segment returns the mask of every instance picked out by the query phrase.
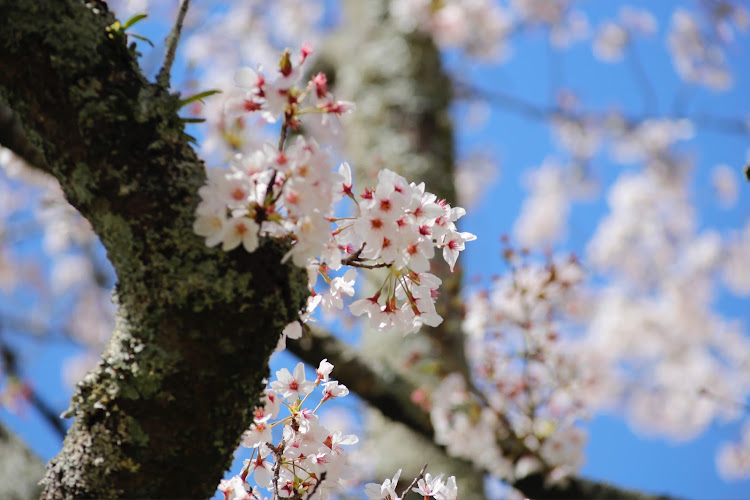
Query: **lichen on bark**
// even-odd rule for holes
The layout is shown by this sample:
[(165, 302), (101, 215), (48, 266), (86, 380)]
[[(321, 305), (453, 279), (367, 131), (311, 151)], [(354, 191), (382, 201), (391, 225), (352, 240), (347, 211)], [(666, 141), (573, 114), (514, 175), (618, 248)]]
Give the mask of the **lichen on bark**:
[(13, 112), (70, 201), (91, 224), (104, 245), (117, 274), (116, 290), (117, 318), (115, 329), (97, 367), (78, 385), (68, 413), (76, 418), (59, 455), (52, 460), (43, 481), (45, 498), (209, 497), (228, 466), (243, 430), (249, 425), (268, 369), (267, 361), (285, 324), (296, 318), (308, 294), (305, 271), (281, 262), (289, 243), (268, 240), (252, 255), (240, 249), (229, 253), (208, 249), (191, 231), (198, 190), (205, 180), (205, 168), (189, 144), (178, 114), (179, 96), (145, 80), (124, 37), (109, 37), (106, 28), (115, 21), (103, 5), (72, 0), (40, 0), (32, 2), (0, 1), (0, 98)]

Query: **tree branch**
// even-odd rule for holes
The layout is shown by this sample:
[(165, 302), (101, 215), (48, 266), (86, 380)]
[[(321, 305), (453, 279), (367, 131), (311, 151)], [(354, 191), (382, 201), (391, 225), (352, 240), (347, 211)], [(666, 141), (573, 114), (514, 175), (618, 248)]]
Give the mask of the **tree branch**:
[(240, 250), (229, 253), (208, 249), (192, 230), (198, 189), (205, 181), (205, 168), (192, 149), (178, 114), (179, 96), (145, 80), (124, 37), (107, 32), (115, 18), (105, 10), (77, 0), (0, 1), (0, 99), (12, 109), (31, 143), (35, 145), (69, 200), (91, 223), (119, 277), (114, 296), (117, 306), (116, 327), (99, 364), (77, 387), (68, 414), (76, 417), (59, 455), (51, 461), (44, 482), (44, 498), (211, 497), (251, 419), (268, 371), (267, 361), (284, 326), (298, 316), (308, 294), (304, 270), (280, 262), (288, 247), (268, 240), (253, 255)]
[[(600, 123), (605, 124), (611, 113), (607, 110), (596, 110), (585, 112), (575, 112), (556, 106), (548, 106), (535, 103), (522, 97), (495, 89), (490, 91), (473, 86), (465, 82), (454, 82), (454, 98), (459, 99), (482, 99), (504, 110), (533, 120), (546, 122), (558, 118), (575, 121), (579, 121), (588, 118)], [(687, 118), (699, 127), (722, 133), (737, 135), (750, 135), (750, 128), (744, 120), (736, 118), (721, 117), (704, 114), (697, 114), (693, 116), (686, 116), (674, 114), (644, 114), (623, 116), (624, 122), (630, 126), (649, 120), (664, 119), (676, 119)]]
[(174, 25), (165, 42), (166, 49), (164, 62), (157, 77), (157, 84), (164, 88), (168, 88), (170, 83), (170, 74), (182, 28), (183, 23), (189, 6), (189, 0), (180, 0), (178, 12)]
[[(39, 413), (42, 417), (58, 434), (61, 439), (65, 437), (67, 430), (59, 416), (59, 412), (54, 411), (39, 395), (33, 387), (28, 387), (29, 392), (26, 397), (28, 401)], [(7, 375), (14, 377), (18, 380), (24, 379), (18, 368), (17, 357), (16, 353), (0, 337), (0, 359), (2, 359), (2, 365)], [(0, 334), (2, 333), (3, 327), (3, 321), (0, 317)]]

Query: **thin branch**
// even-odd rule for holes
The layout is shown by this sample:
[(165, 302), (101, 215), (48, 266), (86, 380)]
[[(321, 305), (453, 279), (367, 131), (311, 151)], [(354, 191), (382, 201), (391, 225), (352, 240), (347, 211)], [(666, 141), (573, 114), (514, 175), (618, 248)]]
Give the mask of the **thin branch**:
[[(50, 405), (40, 397), (36, 391), (31, 387), (27, 387), (28, 390), (26, 398), (29, 403), (35, 408), (42, 417), (57, 433), (61, 439), (65, 437), (67, 430), (60, 417), (58, 412), (52, 409)], [(0, 338), (0, 355), (2, 359), (2, 364), (6, 373), (20, 380), (22, 377), (18, 365), (17, 355), (13, 349)]]
[(273, 478), (273, 499), (276, 500), (279, 498), (278, 484), (280, 476), (280, 467), (281, 465), (283, 452), (285, 448), (286, 443), (283, 438), (278, 447), (276, 447), (271, 443), (266, 443), (267, 445), (272, 451), (275, 457), (274, 471)]
[(62, 440), (67, 434), (67, 429), (63, 423), (63, 421), (60, 417), (60, 412), (55, 410), (45, 401), (40, 397), (37, 391), (32, 388), (29, 392), (28, 399), (31, 404), (39, 413), (43, 418), (57, 433)]
[(320, 477), (307, 497), (308, 500), (313, 498), (315, 494), (320, 486), (325, 480), (327, 475), (327, 471), (323, 471), (320, 476)]
[(180, 0), (179, 10), (174, 24), (165, 42), (166, 48), (165, 58), (161, 69), (157, 77), (157, 84), (164, 88), (168, 88), (170, 81), (170, 74), (182, 28), (183, 23), (189, 6), (189, 0)]
[[(533, 120), (547, 122), (557, 118), (576, 121), (591, 119), (604, 123), (611, 114), (609, 110), (596, 110), (585, 112), (574, 112), (555, 106), (547, 106), (535, 103), (522, 97), (497, 90), (486, 90), (461, 81), (454, 83), (454, 96), (457, 100), (466, 99), (482, 99), (506, 111), (520, 115)], [(665, 114), (622, 115), (625, 123), (632, 126), (647, 120), (666, 119), (677, 119), (686, 118), (699, 127), (716, 132), (746, 136), (750, 134), (750, 128), (744, 119), (713, 116), (706, 114), (697, 114), (693, 116), (686, 116), (679, 113)]]
[(401, 495), (403, 499), (416, 484), (417, 484), (418, 480), (423, 478), (427, 468), (428, 464), (426, 462), (425, 464), (422, 468), (419, 473), (407, 487), (403, 491)]
[(644, 101), (644, 111), (648, 114), (652, 114), (656, 112), (657, 108), (657, 100), (655, 91), (638, 55), (635, 45), (631, 42), (629, 45), (627, 60), (639, 87)]
[(390, 267), (391, 264), (384, 263), (372, 264), (363, 264), (364, 261), (360, 259), (360, 255), (364, 249), (365, 245), (363, 242), (363, 246), (351, 255), (341, 261), (343, 265), (347, 265), (353, 267), (357, 267), (367, 269), (374, 269), (379, 268)]

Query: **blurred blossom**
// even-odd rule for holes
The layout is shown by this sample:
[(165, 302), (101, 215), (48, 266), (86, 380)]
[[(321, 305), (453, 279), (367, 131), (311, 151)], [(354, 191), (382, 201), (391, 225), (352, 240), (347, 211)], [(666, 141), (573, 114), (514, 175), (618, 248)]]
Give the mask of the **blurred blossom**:
[(36, 215), (44, 230), (43, 246), (46, 252), (50, 255), (61, 252), (72, 246), (85, 246), (97, 239), (88, 221), (82, 217), (74, 207), (67, 202), (57, 182), (46, 190), (40, 207)]
[(734, 232), (730, 235), (723, 261), (722, 273), (723, 279), (727, 287), (734, 293), (742, 296), (746, 296), (750, 295), (750, 259), (750, 221), (748, 221), (743, 229)]
[(484, 60), (502, 60), (510, 53), (506, 44), (513, 27), (513, 19), (509, 11), (493, 0), (459, 0), (437, 4), (428, 0), (391, 0), (389, 7), (396, 25), (404, 32), (418, 30), (431, 34), (437, 45), (443, 48), (456, 48), (464, 50), (471, 56)]
[(477, 154), (471, 154), (467, 157), (459, 161), (455, 169), (455, 186), (457, 193), (458, 203), (464, 207), (476, 205), (497, 180), (499, 176), (499, 169), (497, 158), (479, 153)]
[(96, 350), (100, 350), (109, 338), (114, 328), (115, 308), (110, 298), (110, 292), (96, 287), (89, 287), (81, 290), (73, 309), (67, 325), (67, 333), (77, 341)]
[(672, 56), (674, 64), (680, 76), (689, 82), (701, 85), (713, 90), (720, 91), (728, 89), (732, 83), (732, 78), (728, 68), (723, 48), (717, 43), (704, 35), (697, 19), (694, 14), (682, 8), (678, 8), (673, 12), (668, 39), (668, 46)]
[(68, 358), (69, 359), (64, 360), (62, 368), (62, 377), (65, 383), (71, 387), (83, 379), (87, 372), (94, 368), (100, 360), (100, 355), (95, 351), (88, 351), (86, 353)]
[(56, 294), (60, 294), (80, 285), (90, 285), (92, 282), (92, 276), (94, 272), (93, 266), (90, 258), (79, 254), (67, 254), (54, 259), (52, 263), (52, 267), (50, 281), (51, 291)]
[(652, 35), (656, 33), (658, 26), (657, 22), (652, 13), (647, 10), (635, 8), (631, 6), (625, 6), (620, 9), (619, 16), (623, 26), (630, 31), (634, 33), (638, 33), (644, 35)]
[(608, 62), (614, 62), (622, 59), (623, 52), (628, 42), (628, 33), (625, 28), (613, 22), (606, 22), (599, 27), (594, 42), (593, 49), (594, 53), (600, 60)]
[(510, 6), (517, 12), (523, 20), (530, 22), (550, 25), (554, 25), (562, 22), (573, 0), (510, 0)]
[(150, 0), (107, 0), (109, 10), (116, 13), (122, 20), (127, 19), (132, 16), (139, 13), (145, 13), (149, 11), (149, 6)]
[(8, 252), (0, 248), (0, 292), (6, 293), (10, 293), (17, 284), (16, 266)]
[(0, 167), (8, 177), (10, 179), (18, 180), (30, 185), (40, 187), (47, 187), (58, 183), (52, 176), (34, 168), (30, 168), (25, 161), (6, 148), (0, 146)]
[(719, 41), (726, 44), (731, 43), (735, 40), (735, 32), (746, 33), (750, 27), (750, 12), (745, 4), (742, 0), (738, 1), (727, 0), (729, 1), (703, 2), (700, 6), (709, 14), (705, 17), (712, 25), (713, 32)]
[(551, 159), (547, 159), (539, 168), (528, 173), (525, 182), (530, 192), (529, 196), (525, 199), (519, 216), (514, 225), (514, 234), (522, 246), (531, 248), (551, 246), (560, 240), (565, 232), (571, 199), (570, 190), (563, 167)]
[(576, 42), (584, 40), (588, 38), (590, 34), (590, 28), (588, 19), (584, 13), (580, 11), (572, 11), (564, 18), (563, 22), (553, 25), (550, 35), (550, 39), (553, 45), (559, 49), (565, 49), (572, 45)]
[(647, 119), (633, 127), (625, 130), (615, 137), (613, 151), (616, 161), (627, 163), (646, 161), (654, 157), (667, 155), (671, 147), (678, 142), (692, 139), (694, 135), (694, 128), (691, 122), (686, 119), (671, 120), (667, 119)]
[(552, 120), (552, 126), (555, 136), (559, 143), (577, 159), (590, 159), (598, 152), (604, 140), (602, 126), (593, 119), (583, 117), (576, 119), (572, 119), (561, 117)]
[(665, 268), (676, 261), (674, 241), (684, 241), (694, 229), (693, 210), (681, 184), (673, 182), (669, 177), (649, 171), (637, 174), (622, 174), (609, 190), (608, 201), (611, 213), (603, 218), (589, 244), (588, 253), (592, 264), (601, 269), (615, 269), (633, 279), (646, 282), (658, 275), (654, 271)]
[(728, 480), (738, 480), (746, 478), (750, 473), (750, 420), (746, 420), (741, 433), (741, 437), (739, 441), (731, 443), (724, 443), (718, 452), (717, 461), (720, 475)]
[(595, 56), (604, 62), (615, 62), (622, 59), (625, 48), (636, 36), (641, 35), (647, 36), (652, 35), (656, 32), (657, 24), (653, 15), (646, 10), (634, 8), (630, 6), (625, 6), (620, 9), (618, 21), (605, 21), (598, 29), (594, 40), (593, 49)]
[(734, 206), (738, 198), (738, 181), (736, 173), (728, 165), (722, 164), (714, 167), (711, 173), (711, 179), (718, 199), (722, 207), (728, 209)]

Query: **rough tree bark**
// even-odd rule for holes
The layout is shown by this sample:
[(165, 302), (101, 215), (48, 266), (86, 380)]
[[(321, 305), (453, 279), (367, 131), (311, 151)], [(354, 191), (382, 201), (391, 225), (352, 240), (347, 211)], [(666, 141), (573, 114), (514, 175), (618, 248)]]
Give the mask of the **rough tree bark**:
[(43, 484), (45, 498), (211, 497), (252, 417), (251, 412), (268, 372), (268, 358), (284, 325), (295, 318), (307, 295), (305, 272), (290, 265), (280, 265), (286, 246), (267, 240), (256, 253), (210, 251), (191, 230), (198, 191), (205, 178), (205, 168), (189, 144), (178, 115), (179, 97), (148, 81), (141, 75), (134, 52), (122, 35), (106, 30), (115, 20), (104, 3), (70, 0), (0, 1), (0, 98), (15, 114), (24, 131), (62, 187), (69, 201), (89, 220), (104, 245), (119, 278), (113, 296), (118, 308), (115, 330), (97, 368), (78, 385), (67, 414), (76, 418), (59, 455), (50, 462)]

